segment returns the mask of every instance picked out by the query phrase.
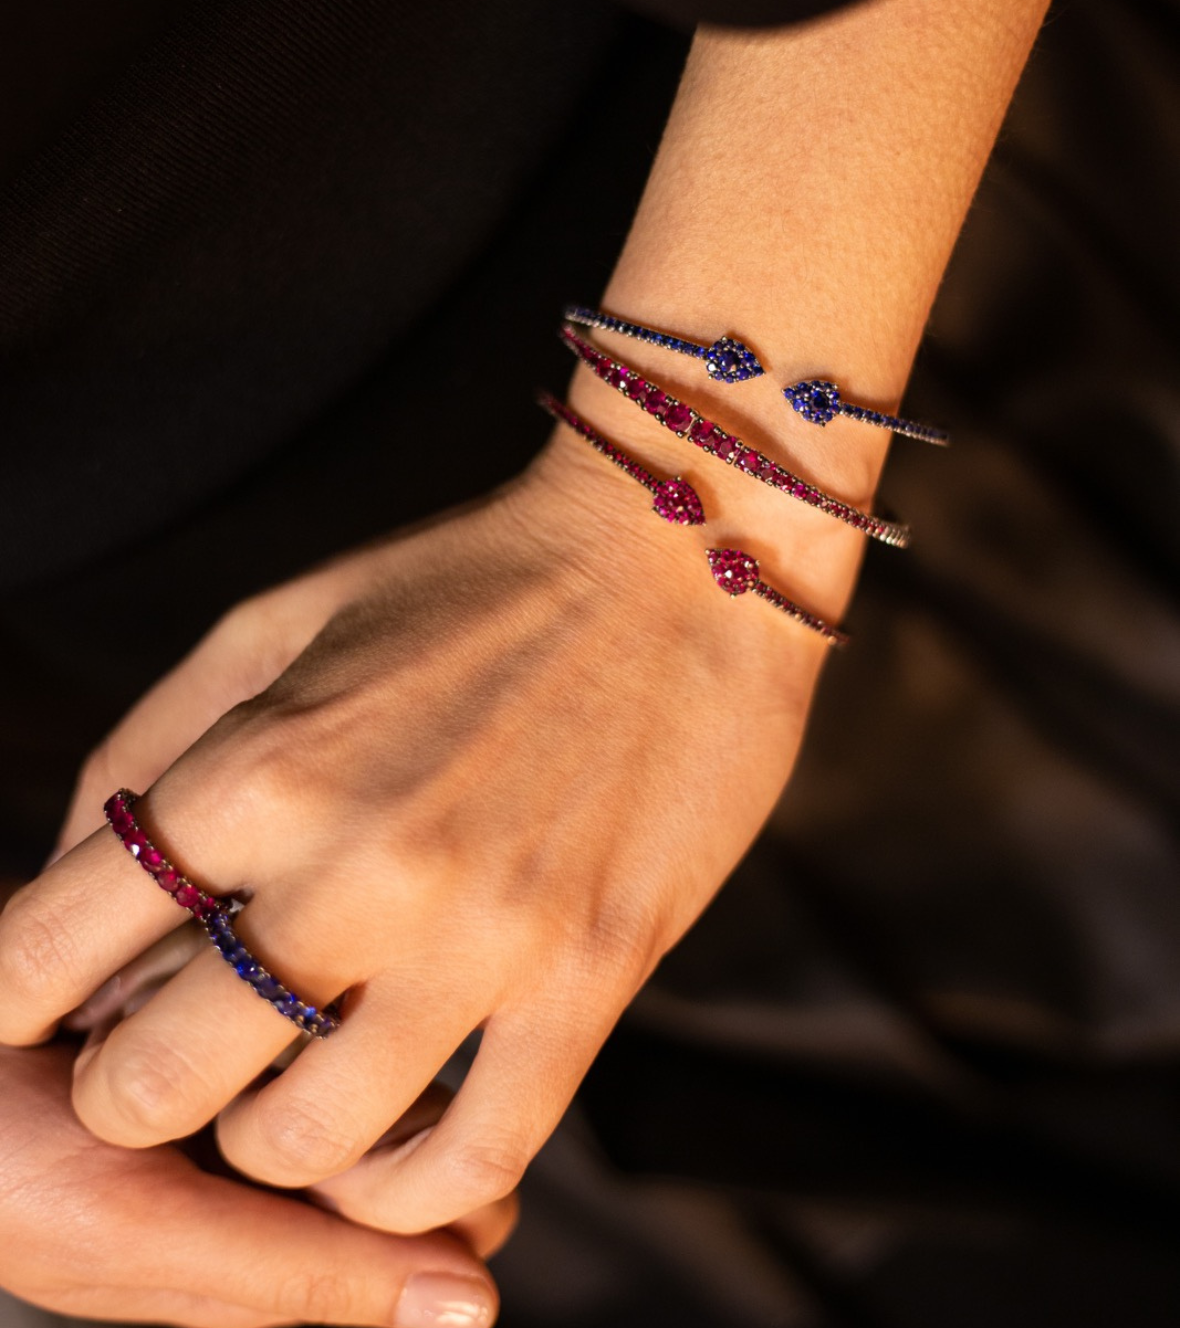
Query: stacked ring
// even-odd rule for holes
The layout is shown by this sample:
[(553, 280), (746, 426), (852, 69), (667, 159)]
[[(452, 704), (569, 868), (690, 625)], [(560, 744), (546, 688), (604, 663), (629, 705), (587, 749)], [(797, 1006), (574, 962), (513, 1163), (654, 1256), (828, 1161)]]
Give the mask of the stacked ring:
[(220, 909), (203, 923), (215, 948), (241, 978), (264, 1000), (303, 1030), (315, 1036), (326, 1037), (340, 1026), (339, 1012), (331, 1005), (320, 1010), (301, 1001), (264, 968), (236, 936), (228, 909)]
[(105, 801), (104, 812), (109, 824), (123, 845), (164, 891), (173, 897), (177, 903), (203, 922), (219, 908), (218, 900), (204, 892), (174, 867), (152, 843), (138, 824), (132, 809), (139, 795), (122, 788)]
[(138, 823), (132, 810), (140, 795), (122, 788), (107, 800), (104, 809), (108, 822), (122, 844), (165, 892), (200, 921), (215, 948), (249, 986), (279, 1013), (313, 1036), (326, 1037), (340, 1026), (339, 1012), (331, 1004), (321, 1009), (304, 1003), (262, 966), (238, 938), (233, 928), (233, 918), (242, 906), (235, 900), (218, 898), (207, 893), (176, 869), (146, 835)]

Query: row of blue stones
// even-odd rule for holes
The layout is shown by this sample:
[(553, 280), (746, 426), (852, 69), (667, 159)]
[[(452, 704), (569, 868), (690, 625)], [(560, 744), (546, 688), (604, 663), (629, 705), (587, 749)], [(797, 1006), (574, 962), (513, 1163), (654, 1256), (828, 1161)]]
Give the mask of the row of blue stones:
[(947, 442), (947, 432), (901, 418), (877, 412), (847, 403), (841, 403), (840, 411), (843, 415), (887, 429), (922, 441), (939, 442)]
[(305, 1031), (325, 1038), (339, 1027), (339, 1018), (329, 1010), (321, 1011), (300, 1001), (263, 967), (240, 941), (234, 931), (229, 912), (219, 909), (203, 923), (215, 948), (234, 969), (238, 976), (248, 983), (257, 994), (279, 1012)]
[[(706, 360), (707, 371), (715, 380), (727, 383), (745, 381), (762, 375), (765, 371), (751, 350), (741, 342), (729, 337), (724, 337), (708, 347), (632, 323), (584, 306), (571, 305), (565, 309), (565, 319), (570, 322), (620, 333), (642, 341)], [(838, 413), (922, 441), (941, 443), (948, 441), (948, 433), (934, 427), (842, 402), (833, 383), (805, 381), (783, 389), (783, 394), (799, 414), (809, 422), (823, 426)], [(817, 388), (829, 390), (830, 402), (814, 401), (814, 410), (806, 409), (800, 401)]]
[(705, 358), (712, 348), (628, 322), (583, 306), (568, 306), (564, 312), (565, 320), (579, 324), (617, 332), (635, 339), (699, 358)]

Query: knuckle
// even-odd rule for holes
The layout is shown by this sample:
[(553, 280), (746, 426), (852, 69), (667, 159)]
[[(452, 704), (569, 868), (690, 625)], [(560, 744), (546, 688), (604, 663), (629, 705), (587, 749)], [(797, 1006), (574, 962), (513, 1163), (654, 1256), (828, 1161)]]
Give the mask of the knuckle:
[(259, 1132), (263, 1141), (262, 1156), (251, 1160), (250, 1171), (274, 1184), (308, 1184), (334, 1176), (345, 1170), (356, 1160), (357, 1150), (348, 1130), (339, 1119), (326, 1116), (322, 1105), (288, 1100), (260, 1108)]
[(364, 1307), (356, 1280), (343, 1271), (325, 1263), (318, 1267), (305, 1267), (294, 1270), (284, 1278), (276, 1308), (279, 1313), (309, 1323), (336, 1323), (361, 1322), (360, 1314)]
[(120, 1052), (110, 1041), (95, 1060), (95, 1076), (100, 1082), (99, 1091), (76, 1093), (76, 1108), (81, 1121), (99, 1137), (116, 1144), (146, 1145), (188, 1133), (193, 1105), (202, 1098), (199, 1086), (194, 1092), (194, 1066), (171, 1045), (154, 1041)]
[(81, 980), (79, 954), (70, 929), (51, 916), (39, 905), (27, 904), (18, 896), (11, 901), (5, 912), (0, 933), (0, 989), (5, 990), (7, 1006), (19, 1010), (22, 1005), (42, 1008), (50, 1008), (65, 989), (80, 987)]
[(528, 1157), (519, 1142), (506, 1140), (498, 1142), (483, 1139), (469, 1142), (451, 1152), (444, 1161), (444, 1187), (452, 1191), (455, 1203), (464, 1205), (468, 1209), (497, 1201), (509, 1195), (518, 1187), (528, 1162)]
[(615, 900), (608, 903), (601, 903), (590, 916), (582, 918), (576, 931), (558, 953), (570, 971), (569, 976), (580, 986), (586, 986), (595, 991), (612, 991), (620, 987), (626, 989), (628, 998), (648, 976), (660, 953), (657, 935), (659, 925), (643, 902), (632, 900)]

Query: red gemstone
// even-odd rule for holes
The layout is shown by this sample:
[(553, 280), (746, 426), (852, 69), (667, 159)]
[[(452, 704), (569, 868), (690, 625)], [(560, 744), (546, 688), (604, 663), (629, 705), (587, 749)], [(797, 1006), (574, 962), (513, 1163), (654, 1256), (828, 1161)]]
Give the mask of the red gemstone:
[(202, 892), (190, 883), (184, 883), (175, 893), (176, 902), (186, 908), (191, 909), (200, 903), (204, 897)]
[(676, 432), (680, 432), (687, 428), (692, 418), (692, 409), (683, 403), (677, 403), (669, 408), (665, 413), (664, 418), (665, 422), (669, 428)]
[(738, 464), (746, 471), (752, 474), (756, 474), (761, 470), (762, 459), (756, 451), (752, 450), (746, 450), (739, 459)]
[(626, 383), (626, 371), (616, 366), (609, 373), (606, 377), (606, 381), (613, 387), (620, 388)]
[(714, 444), (714, 453), (723, 460), (728, 460), (738, 451), (738, 444), (733, 438), (727, 435), (719, 434)]
[(667, 397), (664, 392), (657, 389), (648, 393), (645, 402), (645, 409), (657, 417), (662, 417), (667, 405)]
[(164, 859), (158, 850), (149, 845), (139, 853), (139, 861), (154, 874), (164, 863)]
[(143, 851), (148, 847), (147, 837), (139, 826), (133, 826), (130, 830), (123, 834), (122, 841), (125, 847), (138, 858)]
[(795, 482), (791, 488), (791, 493), (797, 498), (805, 498), (808, 493), (808, 486), (801, 482)]
[(174, 894), (180, 886), (181, 878), (174, 868), (166, 865), (154, 873), (157, 884), (170, 894)]
[(715, 579), (718, 585), (729, 594), (735, 596), (749, 591), (758, 581), (759, 569), (758, 562), (742, 551), (734, 549), (708, 549), (707, 556)]
[(694, 525), (704, 524), (705, 518), (700, 498), (690, 484), (679, 478), (659, 483), (654, 490), (655, 499), (652, 509), (670, 523)]
[(716, 427), (713, 422), (702, 419), (696, 422), (689, 431), (689, 438), (697, 445), (703, 447), (711, 447), (716, 441)]
[(638, 376), (627, 385), (627, 395), (636, 400), (642, 401), (646, 394), (649, 386), (645, 380)]
[(116, 833), (122, 836), (128, 833), (135, 825), (134, 817), (122, 802), (118, 802), (109, 813), (109, 820)]
[(593, 368), (598, 375), (603, 378), (607, 378), (612, 371), (613, 366), (610, 360), (603, 356), (597, 358), (593, 363)]

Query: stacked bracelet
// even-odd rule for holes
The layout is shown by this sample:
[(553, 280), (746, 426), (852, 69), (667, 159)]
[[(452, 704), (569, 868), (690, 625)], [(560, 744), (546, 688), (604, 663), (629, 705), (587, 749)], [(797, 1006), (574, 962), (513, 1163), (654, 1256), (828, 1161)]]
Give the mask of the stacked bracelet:
[[(563, 313), (568, 322), (615, 332), (705, 361), (706, 372), (716, 382), (731, 384), (762, 376), (765, 370), (751, 350), (742, 341), (727, 336), (706, 345), (617, 318), (604, 312), (583, 306), (571, 305)], [(942, 445), (949, 441), (948, 433), (934, 427), (844, 401), (836, 384), (826, 380), (815, 379), (797, 382), (782, 389), (783, 396), (797, 413), (810, 423), (822, 426), (837, 416), (843, 416), (922, 441)]]
[(562, 328), (561, 340), (608, 384), (629, 398), (671, 432), (736, 467), (742, 472), (857, 529), (886, 545), (905, 548), (910, 541), (910, 530), (905, 524), (860, 510), (829, 495), (746, 444), (642, 376), (631, 367), (601, 352), (569, 328)]
[[(700, 498), (690, 484), (679, 477), (670, 481), (661, 481), (585, 422), (573, 411), (548, 393), (542, 393), (537, 400), (544, 409), (577, 432), (595, 448), (655, 496), (654, 512), (673, 524), (705, 524), (705, 517)], [(833, 645), (842, 646), (850, 641), (848, 635), (799, 605), (760, 579), (758, 561), (740, 549), (710, 549), (706, 553), (716, 584), (733, 597), (750, 591)]]

